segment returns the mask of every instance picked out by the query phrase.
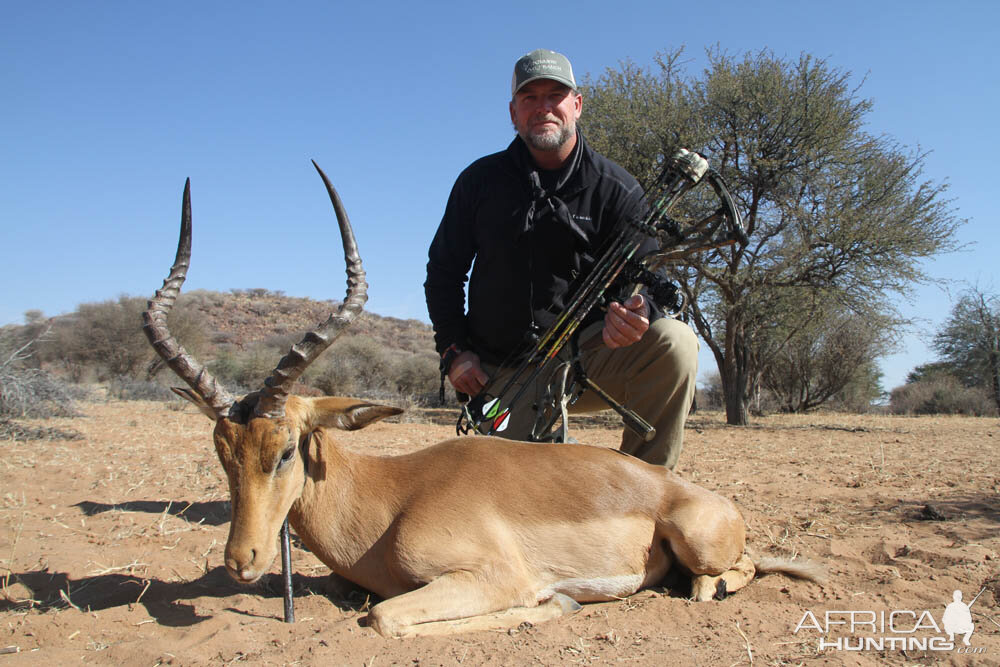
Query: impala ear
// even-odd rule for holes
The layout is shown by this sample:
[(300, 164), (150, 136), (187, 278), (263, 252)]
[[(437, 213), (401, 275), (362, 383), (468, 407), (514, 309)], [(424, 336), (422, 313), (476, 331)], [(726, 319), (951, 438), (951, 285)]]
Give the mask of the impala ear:
[(201, 396), (189, 388), (177, 387), (171, 387), (172, 391), (179, 396), (191, 402), (204, 414), (214, 422), (218, 420), (218, 415), (205, 401)]
[(311, 400), (311, 413), (308, 422), (311, 428), (315, 428), (320, 426), (350, 431), (361, 429), (381, 419), (401, 414), (404, 410), (394, 407), (375, 404), (353, 399), (334, 397), (322, 397)]
[(322, 436), (314, 431), (310, 431), (300, 445), (300, 449), (304, 464), (306, 475), (317, 481), (321, 481), (326, 479), (327, 465), (321, 441)]

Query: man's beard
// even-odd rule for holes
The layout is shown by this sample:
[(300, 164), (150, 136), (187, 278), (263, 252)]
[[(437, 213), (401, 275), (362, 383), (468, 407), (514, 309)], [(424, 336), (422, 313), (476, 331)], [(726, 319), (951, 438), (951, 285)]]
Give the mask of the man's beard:
[(552, 131), (543, 131), (534, 135), (528, 130), (519, 133), (521, 137), (528, 145), (537, 150), (544, 151), (553, 151), (558, 149), (564, 145), (575, 133), (575, 125), (571, 123), (563, 125), (556, 130)]

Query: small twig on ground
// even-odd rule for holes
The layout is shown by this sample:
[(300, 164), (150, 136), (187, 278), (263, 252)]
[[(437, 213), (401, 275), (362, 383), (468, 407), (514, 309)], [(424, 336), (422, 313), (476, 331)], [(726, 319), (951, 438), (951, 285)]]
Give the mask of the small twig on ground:
[(3, 576), (2, 587), (5, 591), (9, 586), (10, 578), (13, 573), (13, 564), (15, 552), (17, 545), (22, 533), (26, 513), (22, 511), (12, 542), (9, 556), (7, 560), (5, 568), (8, 572)]
[(748, 638), (742, 630), (738, 621), (735, 624), (737, 630), (745, 642), (746, 648), (748, 655), (751, 666), (754, 661), (750, 643)]
[(137, 604), (140, 602), (143, 596), (149, 588), (151, 584), (151, 580), (147, 579), (144, 587), (137, 598), (136, 603)]
[(120, 566), (114, 566), (91, 572), (91, 576), (100, 576), (119, 571), (126, 570), (131, 570), (140, 567), (149, 566), (145, 563), (141, 563), (135, 560), (130, 563)]
[(208, 555), (217, 544), (217, 540), (213, 538), (212, 542), (209, 546), (207, 550), (202, 554), (201, 553), (202, 558), (207, 558)]
[(82, 613), (84, 611), (79, 606), (72, 602), (67, 592), (60, 589), (59, 591), (61, 599), (73, 608)]

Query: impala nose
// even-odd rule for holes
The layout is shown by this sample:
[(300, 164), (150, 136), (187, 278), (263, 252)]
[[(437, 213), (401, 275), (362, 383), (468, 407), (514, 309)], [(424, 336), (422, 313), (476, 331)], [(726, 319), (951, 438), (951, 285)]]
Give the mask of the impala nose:
[(239, 556), (233, 555), (227, 555), (225, 562), (227, 569), (234, 578), (242, 582), (251, 582), (259, 576), (255, 572), (256, 551), (251, 549), (246, 553)]

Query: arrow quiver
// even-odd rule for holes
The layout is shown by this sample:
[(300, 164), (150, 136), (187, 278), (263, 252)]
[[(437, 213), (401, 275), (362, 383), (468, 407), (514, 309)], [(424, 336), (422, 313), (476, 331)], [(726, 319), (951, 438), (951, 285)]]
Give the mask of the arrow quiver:
[[(648, 442), (656, 433), (651, 425), (598, 387), (586, 374), (581, 362), (577, 339), (580, 326), (594, 307), (604, 308), (612, 301), (622, 302), (642, 288), (666, 313), (676, 317), (686, 304), (676, 285), (656, 270), (665, 264), (680, 262), (693, 254), (734, 244), (748, 244), (740, 214), (723, 178), (700, 154), (680, 148), (665, 164), (654, 184), (643, 194), (650, 207), (645, 219), (622, 221), (609, 239), (593, 269), (567, 301), (567, 305), (548, 329), (533, 338), (529, 349), (514, 357), (520, 360), (514, 373), (500, 385), (492, 378), (480, 393), (464, 404), (456, 426), (458, 434), (478, 432), (490, 435), (502, 432), (512, 411), (535, 409), (536, 416), (530, 439), (537, 441), (565, 441), (567, 408), (585, 391), (592, 391), (623, 417), (624, 425)], [(715, 197), (709, 213), (693, 222), (684, 222), (671, 216), (678, 203), (686, 193), (697, 192), (700, 204), (712, 194), (695, 190), (701, 183), (708, 183)], [(657, 250), (640, 257), (639, 250), (651, 238), (656, 240)], [(546, 389), (541, 396), (525, 397), (541, 380)]]

